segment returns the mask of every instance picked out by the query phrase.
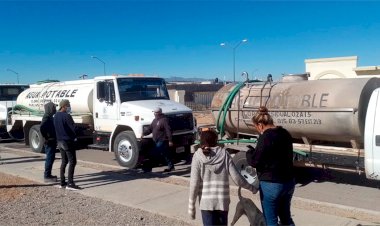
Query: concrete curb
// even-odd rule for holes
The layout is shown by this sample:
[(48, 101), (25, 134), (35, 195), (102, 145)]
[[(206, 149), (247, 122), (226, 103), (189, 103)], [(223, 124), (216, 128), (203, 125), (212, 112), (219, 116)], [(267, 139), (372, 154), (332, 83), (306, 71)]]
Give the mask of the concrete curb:
[(380, 226), (380, 214), (379, 212), (366, 209), (348, 206), (337, 204), (308, 199), (297, 197), (293, 197), (292, 202), (292, 206), (299, 209), (316, 211), (321, 213), (333, 215), (343, 217), (371, 222), (377, 222)]
[[(327, 214), (332, 214), (337, 216), (346, 217), (354, 219), (358, 219), (366, 221), (374, 222), (378, 222), (380, 225), (380, 212), (375, 211), (366, 209), (348, 206), (320, 201), (309, 199), (293, 196), (292, 202), (292, 206), (296, 208), (307, 210), (315, 211)], [(236, 185), (232, 185), (231, 188), (232, 191), (231, 194), (237, 196), (237, 192), (238, 188)], [(174, 176), (170, 176), (179, 180), (184, 180), (188, 182), (191, 179), (173, 175)], [(244, 190), (243, 193), (244, 195)]]

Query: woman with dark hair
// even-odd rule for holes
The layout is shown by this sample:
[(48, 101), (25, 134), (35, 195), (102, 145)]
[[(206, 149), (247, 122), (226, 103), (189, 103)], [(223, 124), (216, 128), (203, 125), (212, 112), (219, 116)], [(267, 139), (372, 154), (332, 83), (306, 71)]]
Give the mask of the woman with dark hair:
[(229, 153), (224, 148), (217, 146), (218, 135), (213, 130), (201, 132), (200, 143), (200, 148), (195, 152), (192, 160), (191, 171), (190, 184), (189, 207), (188, 211), (191, 218), (195, 220), (195, 203), (198, 196), (203, 224), (206, 225), (227, 225), (228, 221), (228, 213), (230, 201), (229, 190), (229, 175), (237, 185), (247, 189), (257, 194), (257, 187), (248, 183), (241, 175), (236, 168)]
[(256, 169), (260, 185), (259, 189), (260, 193), (260, 198), (265, 219), (267, 225), (278, 225), (278, 217), (281, 225), (294, 225), (290, 211), (291, 201), (295, 188), (295, 184), (293, 166), (293, 149), (292, 138), (289, 132), (285, 129), (279, 126), (274, 125), (273, 120), (266, 107), (260, 107), (258, 111), (252, 118), (253, 123), (256, 129), (260, 134), (255, 151), (251, 153), (247, 151), (247, 160), (250, 165)]

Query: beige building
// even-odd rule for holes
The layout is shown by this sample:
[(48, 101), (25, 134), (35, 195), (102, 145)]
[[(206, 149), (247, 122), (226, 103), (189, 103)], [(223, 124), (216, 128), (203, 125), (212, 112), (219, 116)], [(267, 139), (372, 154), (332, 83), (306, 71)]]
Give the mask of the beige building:
[(350, 56), (348, 57), (322, 58), (316, 59), (305, 59), (306, 73), (310, 74), (309, 80), (341, 78), (369, 77), (374, 77), (372, 76), (380, 77), (380, 66), (372, 66), (358, 67), (358, 56)]

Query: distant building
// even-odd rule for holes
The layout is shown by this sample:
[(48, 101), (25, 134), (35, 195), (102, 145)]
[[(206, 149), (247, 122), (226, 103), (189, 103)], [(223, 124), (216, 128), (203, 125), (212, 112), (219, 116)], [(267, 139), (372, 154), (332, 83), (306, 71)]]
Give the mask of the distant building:
[(358, 56), (349, 56), (347, 57), (321, 58), (317, 59), (306, 59), (305, 61), (306, 73), (310, 74), (309, 80), (325, 79), (342, 78), (370, 77), (380, 77), (380, 66), (371, 66), (359, 67), (357, 66), (358, 62)]
[(202, 84), (198, 83), (188, 84), (175, 84), (166, 84), (169, 92), (170, 99), (180, 103), (182, 103), (191, 108), (191, 109), (196, 111), (201, 110), (205, 110), (210, 108), (213, 96), (220, 88), (224, 86), (224, 83), (210, 84)]

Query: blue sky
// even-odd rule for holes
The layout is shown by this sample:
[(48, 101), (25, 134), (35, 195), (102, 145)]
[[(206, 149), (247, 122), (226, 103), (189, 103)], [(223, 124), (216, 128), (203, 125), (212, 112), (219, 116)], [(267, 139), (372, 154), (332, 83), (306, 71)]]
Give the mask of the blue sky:
[[(359, 66), (380, 65), (380, 30), (379, 1), (228, 1), (178, 1), (0, 1), (0, 82), (17, 83), (16, 74), (6, 69), (11, 69), (19, 74), (20, 83), (31, 83), (46, 79), (73, 80), (84, 74), (90, 77), (103, 75), (103, 63), (90, 57), (94, 55), (105, 62), (107, 74), (125, 74), (138, 73), (163, 77), (175, 76), (208, 78), (233, 79), (233, 47), (245, 37), (249, 41), (236, 48), (236, 81), (241, 80), (241, 73), (246, 70), (251, 77), (264, 78), (270, 72), (276, 80), (283, 73), (305, 73), (304, 59), (349, 56), (359, 56)], [(219, 45), (223, 42), (227, 43), (224, 48)]]

